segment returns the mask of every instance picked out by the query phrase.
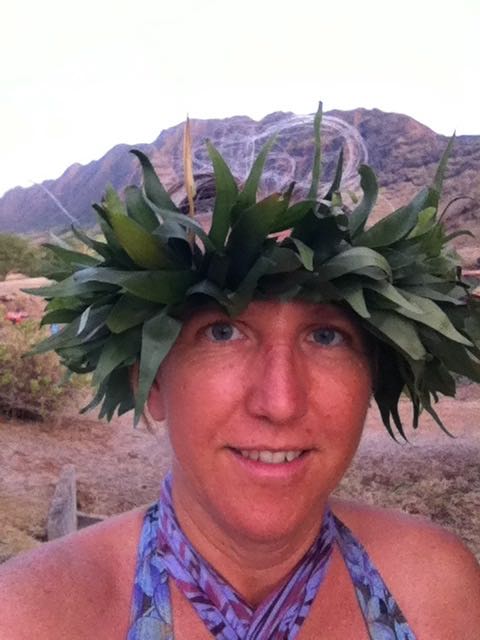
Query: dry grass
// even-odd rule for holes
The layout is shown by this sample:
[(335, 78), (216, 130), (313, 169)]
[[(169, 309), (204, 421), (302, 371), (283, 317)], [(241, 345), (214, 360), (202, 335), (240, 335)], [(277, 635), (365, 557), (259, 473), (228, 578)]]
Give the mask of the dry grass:
[[(74, 463), (77, 471), (79, 509), (91, 513), (110, 515), (151, 502), (157, 498), (160, 481), (169, 465), (170, 456), (167, 437), (163, 432), (156, 439), (144, 429), (133, 430), (128, 416), (109, 425), (91, 418), (65, 415), (56, 421), (40, 424), (0, 419), (0, 561), (44, 539), (48, 506), (61, 468), (65, 464)], [(350, 470), (337, 491), (339, 495), (424, 515), (451, 529), (461, 536), (480, 560), (480, 386), (461, 387), (458, 400), (445, 399), (441, 401), (439, 410), (447, 425), (457, 437), (452, 441), (427, 419), (423, 420), (419, 432), (413, 435), (409, 445), (396, 445), (386, 434), (375, 410), (370, 411), (363, 440)], [(0, 286), (0, 295), (13, 295), (17, 287), (8, 282), (0, 284), (10, 288), (7, 294)]]
[[(166, 433), (160, 433), (156, 438), (143, 428), (133, 430), (129, 416), (110, 424), (101, 423), (94, 419), (65, 416), (55, 424), (42, 424), (0, 421), (0, 464), (2, 471), (0, 498), (0, 560), (44, 539), (47, 510), (60, 469), (65, 464), (74, 463), (77, 469), (79, 509), (91, 513), (111, 515), (154, 501), (157, 497), (160, 482), (169, 465), (170, 455)], [(337, 491), (339, 495), (427, 516), (460, 535), (480, 559), (480, 430), (474, 427), (480, 413), (480, 395), (478, 387), (463, 389), (459, 401), (443, 400), (440, 409), (450, 428), (459, 436), (453, 441), (426, 420), (409, 445), (396, 445), (384, 431), (374, 410), (370, 413), (362, 443), (350, 470)]]

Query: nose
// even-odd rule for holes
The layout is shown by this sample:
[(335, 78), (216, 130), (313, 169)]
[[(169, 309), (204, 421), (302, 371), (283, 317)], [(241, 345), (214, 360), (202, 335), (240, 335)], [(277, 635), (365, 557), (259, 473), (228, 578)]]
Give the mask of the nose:
[(284, 425), (294, 422), (306, 414), (308, 406), (308, 394), (306, 372), (302, 372), (300, 364), (293, 350), (288, 345), (276, 345), (259, 351), (255, 360), (255, 365), (250, 382), (247, 398), (247, 408), (251, 415), (265, 419), (273, 424)]

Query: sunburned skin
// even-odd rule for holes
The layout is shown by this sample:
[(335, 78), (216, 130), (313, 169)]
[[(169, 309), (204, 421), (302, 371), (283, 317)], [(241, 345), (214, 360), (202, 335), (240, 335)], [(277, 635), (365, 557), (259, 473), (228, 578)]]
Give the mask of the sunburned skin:
[[(149, 401), (150, 412), (156, 420), (166, 420), (173, 449), (173, 501), (180, 524), (195, 548), (253, 605), (263, 599), (284, 579), (314, 540), (327, 502), (365, 547), (419, 640), (477, 640), (480, 627), (480, 573), (477, 561), (456, 538), (419, 518), (329, 498), (356, 451), (372, 389), (371, 357), (360, 329), (340, 308), (303, 303), (256, 302), (234, 320), (212, 311), (195, 314), (186, 322), (176, 344), (159, 371)], [(125, 638), (128, 628), (137, 550), (144, 509), (113, 518), (17, 558), (0, 568), (0, 640), (80, 640)], [(337, 548), (325, 580), (297, 640), (369, 640), (351, 582)], [(175, 640), (201, 640), (209, 637), (204, 625), (183, 597), (171, 583)]]
[[(243, 314), (231, 320), (221, 312), (209, 310), (197, 314), (185, 323), (178, 340), (161, 369), (150, 398), (149, 409), (156, 420), (165, 419), (168, 424), (173, 451), (174, 502), (180, 523), (194, 545), (211, 564), (222, 567), (222, 573), (250, 602), (257, 602), (290, 571), (313, 541), (329, 494), (343, 474), (357, 447), (371, 393), (370, 364), (361, 331), (347, 314), (333, 306), (269, 301), (252, 303)], [(275, 463), (262, 461), (259, 455), (270, 456), (291, 451), (302, 453), (294, 460)], [(247, 457), (242, 452), (255, 452)]]

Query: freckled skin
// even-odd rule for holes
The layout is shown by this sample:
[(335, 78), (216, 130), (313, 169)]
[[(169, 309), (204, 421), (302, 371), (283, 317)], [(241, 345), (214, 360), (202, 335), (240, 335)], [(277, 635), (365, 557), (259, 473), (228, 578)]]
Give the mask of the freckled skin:
[[(344, 473), (357, 446), (370, 396), (371, 374), (363, 338), (351, 318), (335, 307), (297, 303), (255, 302), (229, 326), (218, 312), (199, 313), (187, 321), (175, 346), (160, 371), (151, 394), (150, 409), (156, 419), (167, 419), (174, 451), (174, 501), (180, 523), (196, 549), (252, 604), (259, 602), (281, 583), (305, 552), (316, 535), (327, 498)], [(22, 555), (0, 566), (0, 640), (79, 640), (123, 638), (127, 635), (138, 545), (144, 508), (113, 518)], [(480, 569), (475, 558), (456, 537), (421, 519), (369, 506), (330, 499), (332, 509), (362, 543), (390, 589), (417, 637), (438, 640), (478, 640), (480, 625)], [(367, 640), (368, 636), (347, 570), (338, 550), (334, 549), (331, 565), (298, 640)], [(309, 450), (294, 473), (261, 474), (255, 472), (231, 449)], [(175, 637), (181, 640), (206, 640), (209, 634), (191, 606), (171, 582)]]
[[(328, 496), (342, 476), (358, 445), (371, 392), (371, 374), (362, 334), (350, 317), (337, 307), (297, 302), (262, 301), (252, 303), (245, 312), (232, 321), (219, 311), (199, 312), (185, 323), (177, 342), (160, 370), (149, 404), (152, 414), (158, 419), (166, 419), (174, 452), (173, 468), (176, 508), (204, 522), (212, 521), (229, 536), (257, 541), (284, 541), (317, 527)], [(298, 474), (281, 479), (253, 478), (246, 472), (231, 449), (308, 450), (308, 458)], [(234, 334), (230, 340), (219, 341), (212, 337), (212, 324), (232, 322)], [(323, 343), (323, 328), (335, 337), (331, 343)]]

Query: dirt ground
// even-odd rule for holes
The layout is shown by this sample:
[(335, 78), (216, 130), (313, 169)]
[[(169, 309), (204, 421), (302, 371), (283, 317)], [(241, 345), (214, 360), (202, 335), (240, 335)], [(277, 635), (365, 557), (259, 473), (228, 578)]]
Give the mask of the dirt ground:
[[(163, 430), (154, 436), (143, 427), (132, 429), (130, 415), (109, 424), (99, 422), (94, 415), (83, 417), (68, 412), (54, 423), (39, 423), (0, 419), (0, 561), (40, 543), (45, 539), (47, 511), (60, 470), (66, 464), (74, 464), (77, 472), (78, 509), (91, 514), (112, 515), (152, 501), (157, 497), (160, 481), (169, 464), (170, 454), (167, 437)], [(418, 431), (411, 434), (409, 443), (400, 445), (392, 441), (381, 424), (375, 407), (371, 409), (360, 448), (349, 471), (336, 492), (340, 495), (424, 515), (458, 533), (480, 559), (480, 387), (476, 385), (462, 386), (457, 399), (441, 399), (437, 409), (455, 438), (449, 438), (425, 416)], [(0, 287), (0, 295), (13, 295), (18, 285), (8, 282)], [(408, 415), (406, 404), (404, 416)]]

